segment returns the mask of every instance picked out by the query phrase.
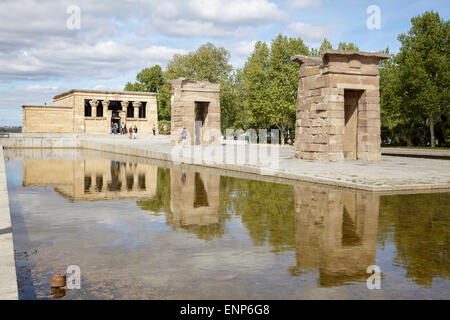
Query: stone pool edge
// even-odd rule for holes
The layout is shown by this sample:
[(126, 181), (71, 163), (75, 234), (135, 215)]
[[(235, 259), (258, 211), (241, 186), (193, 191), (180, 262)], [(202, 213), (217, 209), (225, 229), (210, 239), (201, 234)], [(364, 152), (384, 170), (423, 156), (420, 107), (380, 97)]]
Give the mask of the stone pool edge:
[(80, 149), (93, 150), (111, 153), (171, 162), (198, 166), (206, 168), (215, 168), (231, 172), (238, 172), (256, 176), (262, 176), (289, 181), (296, 181), (336, 187), (363, 191), (383, 193), (384, 192), (412, 192), (429, 191), (438, 192), (442, 191), (446, 192), (450, 191), (450, 181), (447, 183), (441, 183), (437, 182), (431, 183), (414, 182), (377, 185), (355, 181), (346, 181), (338, 179), (300, 174), (282, 169), (270, 170), (259, 167), (242, 164), (230, 164), (204, 161), (197, 163), (188, 157), (183, 159), (181, 162), (177, 159), (173, 159), (169, 149), (171, 145), (166, 146), (156, 143), (153, 150), (137, 145), (125, 145), (118, 143), (116, 144), (114, 140), (105, 142), (97, 140), (98, 137), (103, 138), (106, 136), (87, 136), (83, 134), (56, 134), (48, 133), (38, 134), (14, 133), (9, 134), (5, 137), (0, 136), (0, 144), (9, 149)]
[(13, 233), (12, 235), (11, 219), (8, 194), (5, 163), (4, 164), (3, 146), (0, 144), (0, 285), (0, 300), (18, 300), (18, 291), (16, 270), (14, 252)]
[(142, 148), (135, 146), (127, 146), (111, 143), (107, 143), (85, 139), (80, 140), (79, 148), (84, 149), (131, 156), (173, 162), (177, 162), (181, 164), (193, 165), (208, 168), (215, 168), (229, 171), (240, 172), (258, 176), (264, 176), (292, 181), (297, 181), (316, 184), (356, 190), (372, 192), (398, 192), (409, 191), (413, 192), (424, 191), (444, 191), (448, 192), (450, 189), (450, 184), (414, 184), (402, 185), (380, 186), (374, 186), (353, 182), (341, 181), (323, 177), (312, 177), (280, 170), (264, 170), (263, 168), (246, 165), (217, 163), (209, 163), (205, 161), (198, 163), (189, 157), (186, 157), (181, 160), (175, 160), (170, 153), (160, 150), (151, 150)]

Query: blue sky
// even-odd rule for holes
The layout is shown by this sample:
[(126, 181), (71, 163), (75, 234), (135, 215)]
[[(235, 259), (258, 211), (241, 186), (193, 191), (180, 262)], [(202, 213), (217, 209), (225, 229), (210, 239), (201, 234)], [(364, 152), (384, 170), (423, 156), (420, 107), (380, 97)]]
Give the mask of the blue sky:
[[(429, 10), (438, 11), (442, 19), (448, 19), (450, 11), (448, 1), (441, 0), (417, 1), (396, 0), (384, 1), (288, 0), (167, 0), (163, 1), (149, 0), (1, 0), (0, 5), (0, 125), (21, 125), (21, 104), (50, 104), (53, 96), (66, 90), (79, 89), (121, 90), (127, 81), (133, 81), (137, 72), (143, 68), (156, 64), (164, 65), (174, 54), (192, 51), (208, 41), (231, 51), (231, 62), (236, 67), (242, 66), (257, 40), (270, 42), (279, 33), (291, 36), (301, 36), (309, 47), (319, 47), (323, 37), (328, 38), (335, 47), (340, 41), (355, 42), (362, 51), (377, 51), (389, 47), (394, 54), (399, 50), (398, 33), (409, 31), (411, 18)], [(380, 7), (381, 25), (380, 30), (369, 30), (365, 24), (369, 16), (366, 11), (371, 4)], [(67, 28), (67, 20), (75, 17), (72, 5), (79, 9), (80, 29)]]

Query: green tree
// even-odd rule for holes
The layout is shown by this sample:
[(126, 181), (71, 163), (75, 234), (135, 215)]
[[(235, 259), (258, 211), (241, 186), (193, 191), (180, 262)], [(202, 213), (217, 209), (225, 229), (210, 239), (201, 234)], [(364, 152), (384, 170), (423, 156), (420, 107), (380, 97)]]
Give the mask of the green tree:
[(276, 39), (272, 41), (270, 54), (268, 71), (269, 75), (268, 95), (269, 99), (268, 110), (270, 125), (275, 126), (280, 130), (281, 145), (285, 143), (285, 131), (292, 127), (293, 130), (296, 117), (296, 108), (298, 89), (298, 64), (291, 61), (291, 57), (297, 54), (302, 54), (307, 55), (309, 51), (300, 38), (288, 38), (280, 34)]
[(233, 68), (231, 64), (229, 64), (230, 54), (225, 48), (216, 46), (208, 42), (198, 48), (195, 52), (191, 52), (186, 54), (175, 54), (171, 60), (167, 63), (166, 79), (175, 79), (179, 77), (193, 78), (199, 81), (207, 81), (213, 83), (217, 83), (221, 84), (229, 80), (230, 74)]
[(164, 73), (159, 65), (154, 65), (153, 67), (147, 68), (142, 69), (136, 76), (136, 82), (133, 83), (129, 82), (126, 84), (124, 90), (127, 91), (154, 92), (158, 92), (157, 102), (158, 110), (158, 120), (170, 120), (170, 86), (165, 81)]
[(319, 52), (323, 52), (325, 50), (332, 50), (333, 48), (331, 43), (325, 38), (324, 39), (320, 47), (320, 48)]
[(270, 126), (270, 121), (268, 117), (269, 102), (267, 86), (269, 79), (269, 75), (268, 71), (269, 65), (270, 50), (265, 42), (259, 41), (255, 43), (254, 50), (248, 58), (243, 68), (244, 88), (246, 95), (246, 110), (248, 110), (248, 116), (250, 124), (255, 128), (266, 128)]
[[(438, 13), (428, 11), (411, 19), (412, 26), (407, 34), (403, 33), (397, 37), (402, 45), (394, 61), (399, 66), (395, 69), (397, 80), (393, 84), (393, 90), (399, 97), (396, 107), (399, 112), (426, 123), (429, 129), (431, 147), (435, 147), (435, 125), (448, 115), (449, 102), (450, 70), (450, 46), (449, 41), (450, 35), (449, 20), (443, 22)], [(444, 126), (448, 127), (448, 122)]]
[(290, 60), (293, 55), (298, 54), (308, 55), (309, 50), (304, 44), (301, 38), (289, 38), (280, 34), (273, 40), (269, 49), (266, 43), (261, 42), (257, 42), (253, 51), (246, 63), (243, 70), (245, 91), (247, 96), (246, 103), (247, 110), (250, 116), (251, 123), (257, 128), (278, 128), (280, 131), (281, 143), (284, 144), (285, 140), (285, 130), (295, 127), (294, 126), (296, 115), (296, 105), (298, 89), (298, 65)]
[(323, 51), (328, 50), (332, 50), (333, 48), (331, 43), (325, 38), (324, 38), (322, 43), (319, 49), (313, 48), (311, 48), (310, 55), (311, 56), (320, 56)]
[(245, 104), (246, 96), (244, 88), (244, 78), (242, 69), (239, 68), (232, 72), (229, 81), (224, 82), (221, 87), (221, 123), (223, 133), (226, 129), (231, 128), (235, 129), (238, 128), (248, 128), (249, 124)]
[(354, 51), (358, 52), (359, 50), (358, 46), (357, 46), (353, 43), (352, 42), (348, 43), (344, 42), (339, 42), (337, 50), (352, 51)]

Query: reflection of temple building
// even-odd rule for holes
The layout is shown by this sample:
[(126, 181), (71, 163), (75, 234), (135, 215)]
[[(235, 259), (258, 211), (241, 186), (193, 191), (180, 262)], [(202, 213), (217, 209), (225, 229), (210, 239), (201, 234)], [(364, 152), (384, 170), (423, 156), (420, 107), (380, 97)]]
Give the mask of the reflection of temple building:
[(205, 173), (193, 172), (188, 172), (178, 169), (171, 169), (171, 173), (170, 177), (171, 183), (171, 212), (168, 217), (168, 222), (172, 225), (178, 226), (199, 225), (207, 225), (219, 222), (219, 212), (218, 208), (219, 204), (220, 176)]
[(296, 239), (296, 266), (290, 269), (291, 273), (296, 275), (318, 269), (319, 273), (319, 285), (325, 287), (343, 284), (348, 281), (365, 281), (368, 276), (366, 272), (367, 266), (375, 264), (379, 203), (379, 196), (374, 194), (353, 193), (327, 189), (323, 187), (311, 187), (295, 186), (295, 217)]
[(92, 159), (88, 160), (23, 160), (23, 186), (40, 186), (51, 185), (55, 187), (55, 191), (72, 200), (78, 200), (89, 201), (113, 199), (128, 198), (151, 198), (156, 194), (157, 172), (157, 167), (150, 165), (121, 162), (102, 159)]

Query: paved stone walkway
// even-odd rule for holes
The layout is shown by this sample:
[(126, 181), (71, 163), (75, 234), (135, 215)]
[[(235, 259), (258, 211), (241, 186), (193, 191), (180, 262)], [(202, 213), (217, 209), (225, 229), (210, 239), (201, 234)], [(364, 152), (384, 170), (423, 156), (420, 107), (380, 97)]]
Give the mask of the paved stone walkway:
[[(82, 147), (90, 149), (164, 160), (177, 161), (184, 163), (193, 163), (204, 166), (269, 176), (352, 188), (371, 191), (410, 190), (422, 190), (441, 189), (450, 190), (450, 161), (435, 159), (383, 156), (381, 161), (376, 162), (358, 161), (354, 160), (341, 162), (322, 162), (297, 159), (293, 157), (293, 147), (279, 147), (279, 167), (273, 170), (267, 169), (267, 165), (251, 164), (226, 163), (222, 161), (213, 161), (209, 158), (204, 158), (199, 161), (188, 155), (182, 159), (174, 156), (174, 147), (170, 145), (168, 136), (140, 136), (135, 140), (131, 140), (124, 136), (116, 135), (107, 136), (103, 135), (80, 137)], [(250, 154), (261, 151), (261, 146), (256, 146), (256, 150), (246, 146), (245, 151), (245, 156), (248, 160)], [(192, 155), (198, 155), (203, 151), (195, 146)], [(216, 150), (224, 150), (225, 146), (219, 146)]]
[(382, 154), (385, 155), (399, 156), (408, 157), (440, 159), (450, 159), (450, 150), (446, 150), (420, 149), (398, 148), (382, 148)]
[(5, 167), (4, 163), (3, 150), (2, 146), (0, 146), (0, 300), (18, 300), (18, 293), (16, 273), (12, 231), (8, 196)]

